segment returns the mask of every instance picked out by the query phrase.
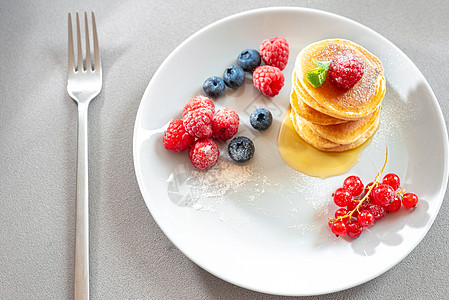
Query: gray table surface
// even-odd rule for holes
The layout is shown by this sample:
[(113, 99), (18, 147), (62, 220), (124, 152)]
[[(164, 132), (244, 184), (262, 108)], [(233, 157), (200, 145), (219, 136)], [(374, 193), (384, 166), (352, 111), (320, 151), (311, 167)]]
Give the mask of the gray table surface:
[[(250, 9), (272, 6), (292, 6), (314, 8), (342, 15), (370, 27), (397, 45), (418, 67), (430, 83), (447, 121), (449, 114), (449, 18), (449, 2), (445, 0), (415, 1), (364, 0), (354, 1), (275, 1), (257, 0), (219, 2), (215, 1), (121, 1), (27, 1), (3, 0), (0, 4), (0, 291), (0, 299), (69, 299), (73, 297), (76, 119), (76, 105), (66, 93), (67, 12), (95, 10), (100, 37), (104, 72), (103, 91), (90, 107), (90, 148), (91, 299), (279, 299), (283, 297), (262, 294), (232, 285), (208, 273), (193, 263), (176, 248), (161, 231), (146, 208), (135, 177), (132, 153), (133, 127), (140, 100), (150, 79), (165, 58), (184, 40), (201, 28), (224, 17)], [(447, 193), (441, 210), (425, 238), (404, 260), (380, 276), (362, 285), (337, 293), (320, 296), (324, 299), (447, 299), (449, 291), (449, 204)]]

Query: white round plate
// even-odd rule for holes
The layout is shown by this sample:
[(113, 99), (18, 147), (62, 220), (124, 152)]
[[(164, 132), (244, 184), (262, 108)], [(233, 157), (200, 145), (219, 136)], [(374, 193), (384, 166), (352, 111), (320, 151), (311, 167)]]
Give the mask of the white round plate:
[[(143, 96), (135, 123), (133, 152), (137, 179), (144, 199), (153, 217), (166, 235), (187, 257), (209, 272), (231, 283), (260, 292), (283, 295), (313, 295), (334, 292), (355, 286), (378, 276), (402, 260), (424, 237), (437, 215), (445, 193), (448, 179), (448, 138), (442, 114), (434, 94), (420, 71), (397, 47), (377, 33), (358, 23), (336, 15), (316, 10), (284, 7), (255, 10), (228, 17), (204, 28), (189, 38), (170, 54), (154, 75)], [(351, 40), (363, 46), (380, 58), (384, 65), (387, 82), (387, 90), (381, 115), (381, 126), (371, 143), (363, 152), (358, 163), (346, 174), (325, 179), (310, 177), (293, 170), (283, 162), (278, 152), (276, 140), (281, 121), (289, 106), (290, 78), (296, 56), (302, 48), (310, 43), (327, 38), (342, 38)], [(237, 90), (229, 90), (215, 102), (217, 109), (230, 106), (239, 113), (241, 120), (238, 134), (252, 138), (256, 147), (255, 157), (245, 165), (234, 164), (228, 158), (225, 144), (220, 145), (221, 155), (218, 164), (207, 171), (194, 170), (186, 152), (177, 153), (166, 150), (162, 142), (164, 128), (170, 120), (181, 117), (182, 108), (189, 98), (202, 93), (202, 82), (211, 75), (222, 75), (224, 68), (236, 63), (238, 53), (247, 48), (258, 48), (262, 40), (283, 35), (290, 45), (289, 63), (284, 72), (287, 81), (280, 94), (272, 99), (263, 96), (252, 85), (251, 77), (247, 75), (245, 84)], [(327, 220), (336, 209), (330, 196), (349, 174), (357, 174), (366, 183), (371, 181), (383, 166), (386, 146), (390, 152), (386, 173), (395, 172), (401, 177), (403, 187), (420, 196), (419, 206), (413, 210), (402, 209), (370, 227), (357, 239), (337, 238), (329, 230)], [(270, 109), (274, 117), (273, 125), (265, 132), (257, 132), (249, 126), (249, 115), (254, 108), (263, 106)]]

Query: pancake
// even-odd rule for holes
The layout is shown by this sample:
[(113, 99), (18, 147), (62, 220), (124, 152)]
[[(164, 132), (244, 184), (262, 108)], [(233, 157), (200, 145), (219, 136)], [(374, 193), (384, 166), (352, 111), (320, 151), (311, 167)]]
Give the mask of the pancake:
[(313, 131), (318, 135), (328, 140), (338, 144), (349, 144), (355, 141), (365, 132), (371, 127), (374, 122), (379, 119), (379, 115), (380, 109), (367, 116), (353, 121), (349, 121), (345, 123), (333, 125), (322, 125), (309, 122), (304, 120)]
[(377, 118), (370, 128), (363, 133), (361, 135), (357, 140), (349, 144), (341, 145), (328, 140), (320, 136), (315, 134), (315, 133), (302, 118), (297, 115), (296, 116), (293, 111), (290, 114), (293, 126), (300, 137), (313, 146), (318, 149), (322, 151), (329, 152), (341, 152), (353, 149), (361, 145), (374, 135), (378, 128), (380, 123), (379, 118)]
[[(383, 74), (383, 67), (379, 59), (362, 47), (350, 41), (339, 39), (325, 40), (314, 43), (305, 48), (298, 54), (292, 76), (292, 88), (290, 98), (291, 109), (290, 118), (297, 133), (301, 138), (316, 148), (328, 152), (341, 152), (355, 148), (366, 142), (379, 129), (381, 104), (385, 94), (385, 78)], [(342, 89), (333, 83), (328, 77), (318, 89), (314, 87), (304, 79), (308, 71), (317, 68), (313, 60), (324, 61), (330, 61), (344, 53), (351, 53), (356, 55), (364, 62), (364, 73), (361, 79), (352, 87), (346, 90)]]
[(292, 89), (290, 98), (290, 102), (291, 106), (295, 113), (303, 118), (308, 121), (316, 124), (325, 125), (331, 125), (344, 123), (349, 121), (336, 118), (323, 113), (313, 108), (308, 105), (303, 101), (301, 96), (298, 97), (297, 93), (296, 93), (295, 89)]
[[(385, 78), (383, 74), (383, 66), (379, 59), (361, 46), (347, 40), (338, 39), (320, 41), (309, 45), (299, 53), (296, 60), (293, 78), (294, 80), (293, 85), (301, 95), (306, 95), (302, 99), (305, 103), (314, 109), (336, 118), (349, 120), (350, 119), (358, 119), (373, 113), (379, 106), (383, 98), (385, 91)], [(352, 53), (358, 56), (364, 63), (364, 74), (360, 80), (351, 88), (347, 90), (343, 90), (334, 84), (329, 79), (325, 80), (322, 86), (315, 88), (304, 78), (308, 71), (317, 67), (314, 63), (313, 59), (320, 61), (331, 61), (336, 57), (345, 53)]]
[[(292, 85), (292, 91), (294, 89), (297, 96), (299, 98), (306, 104), (310, 107), (320, 112), (336, 119), (345, 120), (352, 120), (360, 118), (364, 116), (360, 113), (356, 118), (354, 115), (350, 116), (350, 117), (346, 115), (344, 116), (339, 112), (336, 113), (331, 107), (327, 106), (325, 102), (324, 105), (316, 100), (306, 91), (298, 77), (296, 76), (296, 72), (293, 72)], [(385, 93), (385, 79), (382, 75), (379, 82), (379, 87), (376, 92), (375, 98), (373, 101), (380, 104), (384, 97)], [(328, 80), (324, 81), (327, 82)]]

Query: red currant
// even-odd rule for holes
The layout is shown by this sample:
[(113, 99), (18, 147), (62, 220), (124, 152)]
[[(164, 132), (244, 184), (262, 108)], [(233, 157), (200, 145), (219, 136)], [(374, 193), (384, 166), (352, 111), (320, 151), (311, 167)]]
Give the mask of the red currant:
[(346, 216), (348, 214), (348, 210), (347, 209), (342, 207), (343, 208), (339, 208), (335, 213), (335, 217), (336, 219), (340, 217), (344, 217), (345, 218), (343, 218), (340, 220), (346, 223), (348, 222), (349, 218), (343, 216)]
[(375, 202), (376, 203), (382, 206), (386, 206), (387, 205), (393, 201), (395, 196), (395, 192), (391, 186), (385, 184), (381, 184), (377, 186), (372, 190), (372, 195)]
[(418, 198), (416, 194), (412, 193), (405, 193), (402, 198), (402, 204), (407, 208), (411, 208), (415, 206), (416, 206), (417, 202), (418, 202)]
[(360, 212), (361, 210), (365, 210), (365, 209), (369, 210), (369, 206), (374, 203), (371, 199), (367, 198), (369, 199), (365, 199), (359, 208)]
[(344, 180), (343, 187), (344, 188), (350, 192), (353, 197), (359, 196), (363, 191), (364, 190), (364, 186), (361, 180), (358, 176), (349, 176)]
[(342, 221), (335, 221), (332, 225), (331, 229), (333, 233), (337, 236), (342, 236), (346, 234), (347, 232), (347, 230), (346, 223), (345, 223)]
[[(355, 209), (359, 203), (359, 201), (354, 199), (352, 200), (351, 200), (347, 206), (347, 209), (349, 212), (355, 210)], [(357, 217), (358, 213), (357, 209), (352, 215), (352, 217)]]
[(356, 237), (360, 236), (363, 230), (363, 228), (356, 222), (351, 222), (346, 225), (347, 231), (347, 235), (352, 238), (356, 238)]
[(395, 212), (399, 210), (401, 206), (401, 199), (399, 195), (395, 195), (395, 197), (393, 201), (385, 207), (388, 212)]
[[(364, 189), (363, 196), (365, 196), (368, 192), (371, 186), (376, 185), (377, 187), (377, 183), (371, 182), (367, 184)], [(372, 197), (373, 197), (373, 194), (371, 189), (371, 192), (368, 197), (368, 199), (372, 202), (374, 201)]]
[(362, 210), (359, 214), (357, 218), (357, 223), (358, 221), (359, 226), (363, 227), (367, 227), (371, 225), (374, 221), (374, 217), (370, 210)]
[(339, 188), (335, 191), (334, 196), (334, 201), (337, 206), (343, 207), (347, 206), (352, 199), (352, 197), (349, 191), (343, 188)]
[(388, 185), (392, 187), (395, 192), (400, 186), (400, 180), (399, 176), (393, 173), (388, 173), (390, 174), (385, 175), (382, 181), (382, 183)]
[(382, 219), (386, 214), (387, 211), (386, 208), (377, 204), (371, 204), (369, 207), (369, 209), (373, 215), (374, 219), (374, 221), (378, 221)]
[(364, 186), (359, 176), (352, 175), (347, 177), (344, 181), (342, 187), (338, 188), (332, 195), (335, 204), (340, 207), (335, 212), (335, 218), (329, 218), (328, 224), (332, 232), (337, 236), (347, 235), (351, 238), (358, 238), (362, 233), (364, 227), (368, 227), (372, 225), (377, 221), (383, 219), (388, 212), (397, 212), (403, 205), (407, 208), (415, 208), (418, 202), (418, 198), (416, 194), (412, 193), (405, 193), (405, 191), (400, 185), (400, 179), (398, 175), (394, 173), (386, 174), (379, 183), (379, 179), (380, 173), (374, 178), (376, 180)]

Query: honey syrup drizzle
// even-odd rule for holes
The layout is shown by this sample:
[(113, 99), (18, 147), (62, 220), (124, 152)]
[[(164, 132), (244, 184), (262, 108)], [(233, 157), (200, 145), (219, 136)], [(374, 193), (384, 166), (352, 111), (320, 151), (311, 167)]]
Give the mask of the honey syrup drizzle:
[(279, 152), (283, 160), (291, 167), (296, 170), (309, 176), (318, 177), (323, 179), (329, 177), (343, 174), (350, 170), (357, 162), (363, 149), (370, 143), (371, 138), (357, 148), (342, 152), (328, 152), (322, 151), (305, 142), (296, 132), (290, 118), (290, 108), (284, 117), (279, 130), (277, 142)]

